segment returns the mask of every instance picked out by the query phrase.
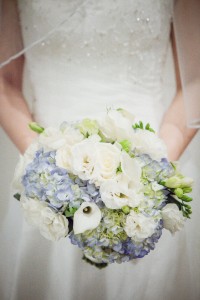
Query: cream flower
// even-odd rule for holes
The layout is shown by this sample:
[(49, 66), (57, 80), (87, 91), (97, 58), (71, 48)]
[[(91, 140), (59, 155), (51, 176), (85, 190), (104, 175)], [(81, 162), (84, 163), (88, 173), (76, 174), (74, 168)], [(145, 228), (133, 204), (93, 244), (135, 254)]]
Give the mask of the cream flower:
[(35, 199), (24, 197), (26, 196), (22, 195), (20, 201), (24, 214), (26, 220), (29, 224), (34, 226), (39, 227), (41, 218), (41, 212), (44, 207), (45, 209), (47, 205), (48, 204)]
[(95, 144), (99, 142), (101, 138), (97, 135), (92, 135), (90, 138), (86, 139), (81, 142), (76, 144), (71, 148), (72, 158), (72, 166), (73, 172), (74, 174), (79, 176), (82, 180), (92, 180), (96, 156), (95, 151)]
[(173, 203), (169, 203), (171, 204), (168, 204), (162, 209), (161, 214), (162, 212), (163, 224), (164, 228), (170, 231), (172, 234), (182, 229), (184, 225), (185, 218), (184, 218), (182, 213), (179, 209), (177, 205)]
[(142, 171), (141, 167), (139, 163), (136, 158), (132, 158), (124, 151), (122, 151), (120, 159), (122, 172), (132, 183), (132, 188), (134, 185), (135, 189), (139, 189), (141, 186), (141, 177)]
[(56, 161), (56, 165), (59, 167), (66, 169), (70, 172), (72, 172), (72, 156), (71, 147), (67, 145), (65, 145), (56, 151), (56, 155), (55, 157)]
[(125, 139), (129, 139), (131, 134), (133, 133), (132, 125), (133, 123), (133, 119), (134, 119), (130, 113), (122, 109), (118, 109), (120, 110), (109, 110), (105, 118), (100, 124), (100, 129), (105, 137), (111, 140), (121, 141)]
[(117, 169), (119, 166), (120, 162), (120, 158), (121, 152), (119, 148), (114, 145), (107, 143), (99, 143), (95, 145), (95, 149), (96, 157), (95, 161), (93, 178), (96, 184), (96, 185), (100, 185), (103, 181), (114, 178), (117, 176)]
[(50, 149), (56, 150), (64, 146), (64, 145), (68, 145), (71, 146), (82, 140), (83, 140), (83, 136), (79, 131), (79, 130), (74, 128), (70, 125), (66, 125), (62, 130), (58, 128), (50, 127), (47, 128), (40, 134), (38, 139), (41, 146), (42, 146), (47, 150), (52, 150)]
[(57, 241), (67, 236), (68, 232), (68, 221), (66, 217), (60, 213), (55, 213), (50, 207), (46, 207), (41, 210), (41, 212), (40, 227), (39, 225), (41, 235), (45, 237), (47, 239), (53, 241)]
[(145, 239), (152, 236), (154, 232), (157, 225), (157, 224), (153, 218), (151, 217), (147, 217), (140, 213), (136, 213), (136, 212), (132, 210), (128, 216), (127, 215), (125, 227), (125, 231), (129, 237), (131, 237), (133, 241), (137, 242), (141, 242)]
[(121, 175), (115, 179), (113, 179), (105, 181), (100, 187), (100, 192), (102, 200), (105, 203), (106, 207), (113, 209), (119, 209), (125, 206), (135, 207), (139, 205), (142, 200), (142, 194), (137, 190), (135, 190), (125, 176)]
[(74, 217), (73, 229), (75, 234), (79, 234), (84, 232), (87, 230), (91, 230), (96, 228), (99, 224), (101, 220), (101, 212), (97, 205), (94, 203), (87, 202), (83, 202), (77, 211), (75, 212)]
[(38, 140), (40, 145), (47, 150), (56, 150), (65, 145), (66, 140), (63, 134), (58, 128), (48, 127), (39, 135), (39, 139)]
[(137, 129), (135, 133), (131, 136), (132, 145), (132, 149), (135, 149), (137, 153), (145, 154), (149, 154), (151, 158), (160, 161), (161, 158), (167, 157), (167, 151), (166, 146), (164, 143), (156, 134), (146, 130)]

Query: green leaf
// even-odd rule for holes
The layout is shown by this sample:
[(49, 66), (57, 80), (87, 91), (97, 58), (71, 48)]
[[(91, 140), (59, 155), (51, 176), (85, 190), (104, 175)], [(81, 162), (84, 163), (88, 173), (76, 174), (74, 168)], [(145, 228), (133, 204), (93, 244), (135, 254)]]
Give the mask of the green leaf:
[(74, 215), (78, 208), (69, 207), (71, 208), (67, 209), (66, 209), (64, 213), (66, 217), (70, 217), (74, 216)]
[(16, 193), (16, 195), (15, 193), (13, 197), (19, 201), (20, 201), (21, 195), (18, 193)]
[(122, 147), (122, 149), (128, 153), (130, 152), (131, 146), (131, 142), (128, 140), (122, 140), (120, 143), (120, 144)]
[(116, 170), (116, 173), (122, 173), (121, 162)]
[(39, 125), (39, 124), (35, 122), (31, 122), (30, 124), (29, 122), (29, 128), (33, 131), (39, 133), (39, 134), (43, 132), (45, 129)]
[(91, 265), (92, 265), (98, 268), (98, 269), (102, 269), (108, 266), (108, 264), (106, 263), (97, 263), (93, 262), (84, 256), (83, 255), (82, 259)]

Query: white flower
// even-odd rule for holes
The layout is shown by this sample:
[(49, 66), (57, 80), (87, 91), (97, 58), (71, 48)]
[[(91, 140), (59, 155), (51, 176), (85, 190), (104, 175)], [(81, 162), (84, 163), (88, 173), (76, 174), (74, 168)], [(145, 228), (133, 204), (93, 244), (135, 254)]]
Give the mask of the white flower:
[(68, 221), (66, 217), (60, 213), (55, 213), (50, 207), (46, 207), (41, 210), (40, 230), (41, 235), (42, 235), (47, 239), (53, 241), (57, 241), (67, 236), (68, 232)]
[(37, 138), (27, 149), (23, 156), (21, 155), (19, 156), (19, 160), (16, 166), (14, 173), (13, 181), (12, 182), (12, 186), (17, 192), (22, 193), (24, 189), (22, 183), (22, 177), (25, 173), (25, 169), (28, 164), (33, 160), (35, 153), (39, 148), (39, 146), (37, 140)]
[(63, 134), (65, 138), (66, 142), (67, 145), (71, 146), (82, 141), (84, 138), (83, 134), (80, 133), (79, 129), (74, 128), (72, 125), (67, 124), (62, 131)]
[(48, 127), (39, 135), (39, 139), (38, 139), (41, 146), (45, 147), (45, 150), (52, 150), (50, 149), (56, 150), (65, 145), (66, 140), (63, 134), (58, 128)]
[(100, 129), (105, 137), (109, 139), (110, 140), (121, 141), (125, 139), (129, 139), (131, 134), (133, 133), (132, 125), (133, 123), (133, 119), (132, 115), (128, 112), (122, 109), (118, 109), (120, 110), (109, 110), (104, 120), (100, 122)]
[(74, 217), (73, 229), (75, 234), (79, 234), (84, 232), (87, 230), (91, 230), (96, 228), (99, 224), (101, 220), (101, 212), (97, 205), (94, 203), (87, 202), (83, 202), (77, 211), (75, 212)]
[(145, 154), (149, 154), (151, 158), (160, 161), (161, 158), (167, 157), (167, 151), (166, 146), (164, 143), (156, 134), (146, 130), (137, 129), (135, 133), (131, 136), (132, 144), (132, 149), (135, 149), (137, 153)]
[(39, 227), (41, 218), (41, 213), (42, 209), (46, 207), (48, 205), (45, 203), (35, 199), (25, 197), (24, 195), (21, 195), (21, 197), (20, 201), (24, 214), (26, 220), (29, 224), (34, 226)]
[(56, 165), (59, 167), (66, 169), (70, 172), (71, 171), (72, 173), (72, 156), (71, 147), (66, 145), (56, 151), (56, 155), (55, 157), (56, 161)]
[(141, 167), (139, 163), (136, 158), (132, 158), (124, 151), (122, 151), (120, 161), (121, 159), (121, 165), (122, 173), (132, 182), (132, 186), (133, 186), (138, 189), (141, 187), (141, 177), (142, 171)]
[(153, 182), (151, 185), (153, 191), (159, 191), (164, 189), (164, 186), (157, 183), (158, 182)]
[(95, 153), (96, 153), (95, 157), (95, 161), (94, 172), (93, 177), (96, 184), (97, 185), (106, 180), (114, 178), (117, 176), (117, 168), (119, 167), (120, 163), (120, 158), (121, 152), (119, 148), (109, 143), (99, 143), (95, 145)]
[(102, 200), (105, 203), (106, 207), (113, 209), (119, 209), (125, 206), (135, 207), (139, 205), (142, 200), (142, 194), (138, 192), (140, 191), (134, 189), (132, 186), (132, 182), (129, 182), (125, 176), (121, 175), (120, 175), (115, 179), (108, 180), (104, 182), (103, 182), (101, 186), (100, 187), (100, 192)]
[(52, 150), (50, 149), (56, 150), (66, 145), (72, 146), (83, 139), (83, 135), (80, 133), (78, 129), (76, 129), (70, 125), (66, 125), (62, 130), (58, 128), (50, 127), (47, 128), (40, 134), (38, 139), (41, 146), (45, 147), (45, 150)]
[(168, 204), (162, 209), (161, 214), (162, 212), (163, 224), (164, 228), (170, 231), (172, 234), (182, 229), (184, 225), (185, 218), (184, 218), (182, 213), (179, 209), (177, 205), (173, 203), (169, 203), (171, 204)]
[(147, 238), (152, 236), (154, 232), (157, 225), (156, 221), (151, 217), (144, 216), (142, 213), (136, 213), (136, 212), (132, 210), (126, 219), (125, 229), (124, 227), (126, 234), (134, 240), (132, 241), (139, 242), (140, 242)]
[(93, 175), (94, 168), (96, 156), (95, 149), (95, 144), (99, 142), (100, 141), (100, 137), (96, 135), (92, 135), (90, 138), (86, 139), (81, 142), (76, 144), (71, 148), (72, 158), (72, 166), (73, 172), (74, 174), (79, 176), (82, 180), (91, 180), (91, 179)]

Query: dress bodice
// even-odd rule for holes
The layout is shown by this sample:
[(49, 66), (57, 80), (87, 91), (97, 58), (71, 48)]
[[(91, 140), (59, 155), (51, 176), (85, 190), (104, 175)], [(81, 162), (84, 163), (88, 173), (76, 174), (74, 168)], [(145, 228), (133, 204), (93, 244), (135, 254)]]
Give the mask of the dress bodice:
[[(98, 111), (105, 111), (105, 107), (116, 106), (123, 106), (135, 111), (135, 107), (148, 105), (152, 106), (162, 98), (162, 77), (170, 31), (170, 27), (172, 12), (172, 0), (100, 0), (66, 0), (35, 0), (31, 1), (19, 0), (19, 6), (23, 36), (25, 46), (42, 37), (50, 32), (46, 39), (26, 53), (26, 58), (34, 93), (36, 116), (48, 123), (44, 115), (47, 105), (52, 113), (47, 114), (53, 123), (54, 106), (60, 108), (62, 117), (71, 120), (71, 118), (92, 115), (96, 115)], [(135, 112), (138, 114), (141, 108)]]

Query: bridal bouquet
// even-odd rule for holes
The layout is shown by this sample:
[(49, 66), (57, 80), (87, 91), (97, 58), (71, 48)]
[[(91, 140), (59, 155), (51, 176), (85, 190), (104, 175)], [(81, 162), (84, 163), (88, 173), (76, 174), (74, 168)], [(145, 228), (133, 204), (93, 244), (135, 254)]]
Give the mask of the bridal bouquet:
[(122, 109), (108, 111), (104, 119), (97, 120), (85, 119), (73, 124), (64, 123), (58, 128), (50, 127), (45, 129), (34, 123), (30, 124), (31, 129), (39, 133), (38, 137), (21, 158), (16, 169), (13, 184), (16, 190), (15, 197), (20, 201), (26, 220), (31, 224), (37, 227), (42, 235), (49, 240), (55, 241), (68, 236), (72, 243), (82, 249), (85, 259), (90, 262), (100, 267), (113, 262), (121, 263), (147, 255), (154, 248), (160, 237), (164, 228), (174, 233), (182, 228), (185, 220), (190, 217), (191, 208), (188, 204), (192, 199), (186, 194), (191, 192), (192, 179), (185, 177), (181, 174), (177, 163), (172, 163), (167, 160), (166, 148), (148, 123), (145, 127), (142, 122), (134, 123), (134, 118), (130, 113)]

